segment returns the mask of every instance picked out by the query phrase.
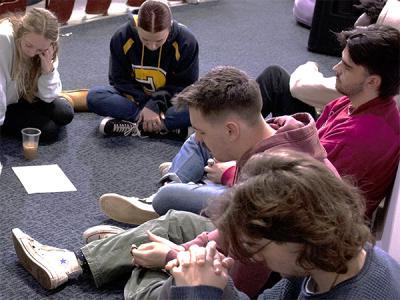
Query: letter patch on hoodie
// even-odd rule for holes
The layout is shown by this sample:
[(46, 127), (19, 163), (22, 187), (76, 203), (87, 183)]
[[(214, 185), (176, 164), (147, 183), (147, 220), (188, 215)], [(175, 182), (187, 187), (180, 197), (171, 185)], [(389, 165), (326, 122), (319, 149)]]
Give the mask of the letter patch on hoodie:
[(144, 66), (132, 65), (133, 69), (133, 73), (135, 77), (135, 80), (141, 84), (145, 93), (150, 94), (161, 88), (165, 86), (166, 82), (166, 72), (160, 68), (148, 66)]

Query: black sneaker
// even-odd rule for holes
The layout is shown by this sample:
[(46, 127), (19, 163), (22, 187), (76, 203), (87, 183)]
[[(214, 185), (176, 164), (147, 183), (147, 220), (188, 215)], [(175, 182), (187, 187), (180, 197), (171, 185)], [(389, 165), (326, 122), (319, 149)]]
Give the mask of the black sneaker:
[(141, 133), (139, 129), (137, 124), (132, 122), (127, 121), (113, 118), (109, 117), (105, 117), (101, 122), (99, 128), (100, 133), (104, 135), (115, 136), (136, 136), (141, 137)]
[(168, 139), (180, 141), (184, 141), (187, 139), (188, 135), (188, 128), (179, 128), (171, 130), (163, 129), (159, 132), (157, 133), (151, 132), (147, 132), (143, 130), (142, 123), (139, 123), (137, 126), (141, 137), (146, 137), (158, 139)]
[(165, 138), (171, 139), (173, 140), (184, 141), (187, 139), (188, 135), (188, 128), (176, 128), (178, 129), (169, 130), (165, 130), (160, 132), (160, 136), (164, 137)]

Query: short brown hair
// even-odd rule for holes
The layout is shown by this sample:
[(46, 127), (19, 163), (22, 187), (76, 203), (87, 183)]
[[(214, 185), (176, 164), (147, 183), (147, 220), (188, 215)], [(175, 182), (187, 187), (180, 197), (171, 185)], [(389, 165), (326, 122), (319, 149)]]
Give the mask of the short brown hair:
[(396, 29), (390, 26), (384, 25), (373, 24), (366, 27), (357, 27), (349, 31), (343, 31), (336, 35), (343, 48), (347, 46), (351, 58), (353, 62), (366, 68), (371, 75), (375, 74), (381, 76), (381, 83), (378, 96), (383, 97), (393, 96), (399, 94), (400, 80), (400, 32)]
[(186, 107), (192, 107), (199, 110), (206, 118), (218, 118), (222, 115), (230, 112), (234, 112), (244, 120), (250, 123), (259, 120), (262, 107), (262, 102), (261, 93), (257, 82), (249, 77), (245, 72), (230, 66), (218, 66), (210, 71), (193, 84), (187, 87), (172, 100), (179, 108)]
[(212, 218), (220, 232), (224, 244), (231, 255), (242, 260), (247, 260), (255, 253), (245, 247), (244, 242), (255, 241), (264, 238), (279, 243), (294, 242), (302, 245), (297, 260), (298, 265), (306, 269), (317, 268), (325, 271), (343, 273), (347, 271), (346, 263), (357, 255), (367, 241), (371, 240), (369, 229), (364, 223), (363, 213), (364, 209), (363, 200), (358, 190), (335, 176), (324, 164), (305, 154), (291, 151), (280, 151), (266, 154), (259, 154), (252, 157), (242, 170), (239, 184), (219, 198), (220, 209), (212, 211), (213, 205), (207, 211)]
[(172, 21), (172, 14), (167, 2), (158, 0), (147, 0), (140, 6), (138, 14), (138, 26), (144, 30), (152, 33), (156, 33), (162, 31), (166, 29), (170, 29)]

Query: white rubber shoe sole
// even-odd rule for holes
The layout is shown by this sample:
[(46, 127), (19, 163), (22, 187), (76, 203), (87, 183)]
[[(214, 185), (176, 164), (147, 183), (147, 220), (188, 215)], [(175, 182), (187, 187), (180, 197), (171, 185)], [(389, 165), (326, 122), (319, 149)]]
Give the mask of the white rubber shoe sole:
[(102, 195), (99, 199), (99, 204), (103, 212), (110, 218), (119, 222), (130, 224), (138, 225), (143, 223), (149, 220), (157, 218), (159, 216), (154, 210), (151, 204), (147, 204), (140, 201), (135, 197), (126, 197), (118, 194), (110, 193)]
[(111, 117), (106, 117), (102, 119), (98, 129), (101, 134), (103, 135), (107, 135), (104, 130), (105, 124), (110, 120), (115, 119)]
[(116, 226), (106, 225), (97, 225), (99, 226), (94, 226), (89, 228), (83, 232), (82, 237), (85, 244), (87, 244), (95, 240), (97, 240), (104, 239), (109, 237), (114, 236), (125, 231), (125, 230)]

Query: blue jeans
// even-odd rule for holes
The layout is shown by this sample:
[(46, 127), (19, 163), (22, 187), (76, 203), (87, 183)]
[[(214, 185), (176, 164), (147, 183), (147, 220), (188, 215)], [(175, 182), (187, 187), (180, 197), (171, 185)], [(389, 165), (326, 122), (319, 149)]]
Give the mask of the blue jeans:
[(221, 194), (229, 187), (222, 185), (208, 182), (204, 184), (186, 183), (170, 183), (161, 187), (155, 195), (152, 204), (155, 211), (160, 215), (164, 215), (171, 209), (179, 211), (185, 211), (200, 214), (203, 209), (207, 207), (208, 203)]
[(173, 181), (177, 182), (186, 183), (192, 182), (197, 183), (203, 179), (204, 175), (204, 168), (207, 163), (207, 160), (212, 156), (204, 144), (197, 142), (195, 138), (195, 134), (192, 134), (185, 142), (181, 147), (179, 151), (174, 158), (171, 166), (168, 172), (160, 181), (163, 181), (168, 178)]
[[(119, 93), (116, 89), (111, 86), (98, 86), (89, 90), (87, 97), (88, 110), (102, 116), (107, 116), (128, 121), (135, 122), (138, 118), (141, 108), (134, 102)], [(165, 118), (164, 122), (167, 129), (170, 130), (181, 128), (186, 128), (190, 126), (190, 119), (188, 110), (183, 110), (177, 111), (175, 106), (170, 106), (165, 113)]]
[(206, 181), (206, 184), (198, 184), (203, 181), (204, 173), (204, 167), (211, 155), (205, 145), (196, 141), (194, 133), (184, 143), (177, 154), (174, 158), (169, 171), (161, 180), (168, 178), (176, 182), (167, 184), (158, 190), (153, 199), (152, 206), (159, 215), (164, 215), (169, 209), (173, 209), (181, 211), (187, 211), (199, 214), (207, 205), (209, 200), (219, 195), (228, 188), (222, 185)]

